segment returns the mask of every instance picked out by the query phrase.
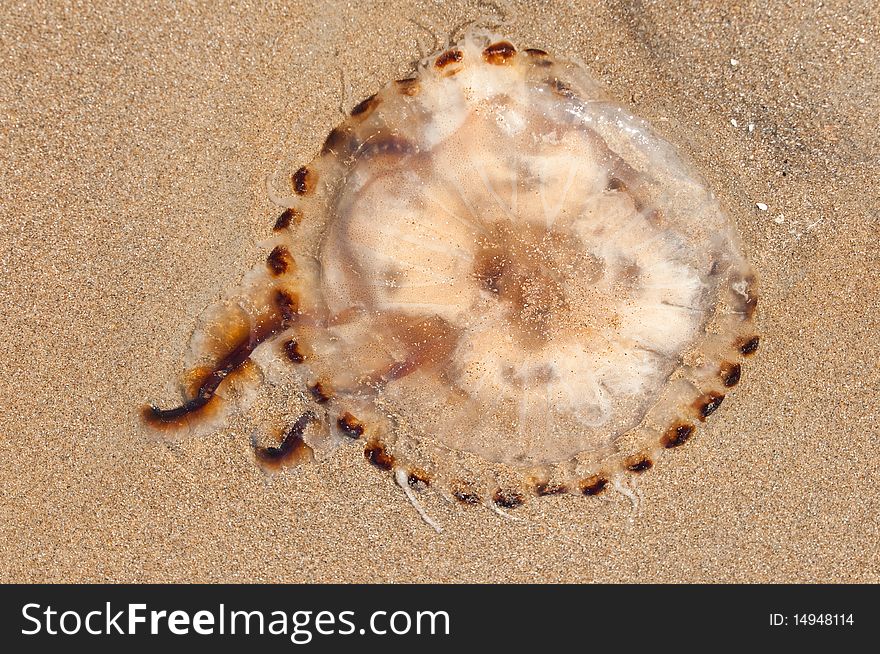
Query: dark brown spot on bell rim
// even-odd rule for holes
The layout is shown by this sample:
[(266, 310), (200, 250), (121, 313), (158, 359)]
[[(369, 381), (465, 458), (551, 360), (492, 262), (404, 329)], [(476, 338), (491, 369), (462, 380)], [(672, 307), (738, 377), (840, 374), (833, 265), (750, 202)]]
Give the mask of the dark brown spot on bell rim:
[(549, 56), (547, 52), (541, 49), (533, 48), (528, 48), (524, 50), (528, 55), (535, 57), (544, 57)]
[(584, 480), (580, 484), (581, 491), (584, 495), (591, 496), (596, 495), (602, 492), (606, 487), (609, 481), (603, 477), (598, 475), (595, 475)]
[(474, 491), (458, 487), (452, 490), (452, 494), (455, 499), (463, 504), (474, 505), (479, 504), (481, 501), (479, 496)]
[(283, 290), (276, 290), (274, 300), (281, 317), (281, 329), (286, 328), (292, 322), (299, 311), (298, 299), (293, 295)]
[(362, 423), (349, 412), (345, 412), (337, 421), (337, 425), (344, 434), (350, 438), (356, 439), (363, 435), (364, 431), (364, 427)]
[(719, 368), (719, 375), (725, 387), (733, 387), (740, 381), (742, 368), (739, 363), (723, 362)]
[(649, 458), (642, 456), (638, 456), (629, 458), (625, 465), (627, 470), (636, 473), (641, 473), (648, 470), (653, 466), (653, 462)]
[(286, 247), (279, 245), (274, 248), (268, 256), (266, 262), (268, 269), (273, 275), (278, 276), (287, 272), (293, 266), (293, 259)]
[(365, 447), (364, 456), (369, 462), (380, 469), (388, 471), (392, 470), (394, 466), (394, 458), (386, 450), (383, 444), (377, 441), (373, 441)]
[(351, 135), (348, 129), (343, 127), (337, 127), (330, 131), (323, 144), (321, 150), (322, 154), (332, 153), (338, 155), (348, 155), (353, 151), (356, 141)]
[(278, 217), (273, 227), (273, 231), (280, 231), (289, 227), (291, 223), (298, 225), (302, 219), (302, 213), (296, 209), (288, 208)]
[(499, 507), (511, 509), (521, 506), (525, 501), (523, 496), (516, 491), (508, 489), (498, 489), (493, 496), (493, 502)]
[(275, 447), (254, 447), (254, 453), (258, 461), (265, 467), (276, 469), (283, 466), (296, 465), (314, 460), (313, 449), (306, 444), (303, 438), (304, 429), (316, 418), (312, 412), (306, 412), (292, 426), (279, 446)]
[(705, 421), (722, 403), (725, 396), (722, 394), (714, 392), (709, 392), (696, 400), (695, 404), (700, 420)]
[(516, 55), (516, 49), (512, 44), (506, 41), (501, 41), (490, 45), (484, 49), (482, 54), (483, 58), (487, 63), (495, 65), (505, 65)]
[(298, 342), (293, 339), (289, 339), (284, 344), (284, 350), (287, 357), (291, 362), (298, 364), (304, 362), (305, 357), (300, 350)]
[(449, 64), (462, 61), (463, 57), (463, 51), (456, 49), (450, 49), (438, 56), (435, 62), (435, 67), (439, 69), (443, 69)]
[(319, 381), (314, 384), (309, 386), (308, 389), (313, 398), (317, 403), (322, 404), (328, 402), (331, 398), (331, 394), (325, 384)]
[(425, 471), (418, 469), (412, 469), (408, 471), (407, 482), (409, 486), (413, 487), (426, 486), (430, 486), (430, 478)]
[(568, 490), (567, 486), (560, 484), (555, 484), (540, 482), (535, 485), (535, 491), (538, 496), (548, 496), (566, 493)]
[(399, 79), (395, 83), (398, 89), (403, 95), (414, 96), (419, 92), (419, 84), (418, 79), (415, 78)]
[(311, 193), (314, 189), (316, 178), (315, 174), (304, 165), (293, 174), (292, 179), (293, 189), (297, 195), (305, 195)]
[(695, 432), (695, 428), (692, 424), (686, 423), (676, 423), (667, 430), (661, 439), (662, 445), (666, 448), (673, 448), (681, 445), (687, 441)]
[(748, 339), (746, 339), (739, 345), (739, 349), (741, 353), (745, 356), (749, 356), (753, 354), (759, 348), (760, 337), (756, 335)]
[(365, 118), (370, 115), (381, 102), (381, 100), (374, 94), (361, 102), (350, 111), (351, 116), (358, 116)]

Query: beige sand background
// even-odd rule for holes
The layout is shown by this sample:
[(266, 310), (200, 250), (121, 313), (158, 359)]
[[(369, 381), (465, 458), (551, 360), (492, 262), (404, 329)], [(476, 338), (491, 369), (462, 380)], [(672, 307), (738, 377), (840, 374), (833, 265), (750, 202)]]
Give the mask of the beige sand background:
[[(0, 581), (702, 581), (880, 581), (880, 438), (877, 391), (880, 387), (880, 200), (880, 13), (874, 0), (817, 2), (583, 2), (487, 4), (421, 1), (272, 3), (84, 2), (0, 2), (0, 499)], [(440, 536), (425, 526), (388, 477), (371, 468), (353, 445), (323, 463), (267, 479), (253, 464), (247, 423), (236, 419), (217, 435), (168, 445), (147, 440), (137, 426), (136, 409), (145, 400), (171, 401), (188, 337), (200, 311), (264, 254), (257, 247), (278, 213), (265, 196), (263, 175), (307, 163), (346, 109), (410, 66), (461, 22), (501, 17), (503, 30), (520, 43), (583, 59), (616, 97), (630, 103), (696, 161), (737, 223), (761, 278), (760, 355), (746, 366), (742, 384), (693, 443), (671, 453), (639, 481), (640, 513), (623, 496), (549, 498), (518, 509), (522, 522), (503, 521), (487, 510), (430, 501), (430, 510), (446, 529)]]

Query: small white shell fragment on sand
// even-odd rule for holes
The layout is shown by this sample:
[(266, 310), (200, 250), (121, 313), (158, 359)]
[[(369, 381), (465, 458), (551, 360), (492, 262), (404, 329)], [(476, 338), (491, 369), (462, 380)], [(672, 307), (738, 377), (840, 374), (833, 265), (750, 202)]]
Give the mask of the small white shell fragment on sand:
[(145, 422), (162, 431), (211, 431), (230, 410), (244, 408), (261, 380), (298, 381), (310, 407), (272, 446), (257, 446), (256, 458), (268, 468), (309, 461), (347, 441), (362, 440), (367, 460), (413, 491), (438, 488), (466, 504), (491, 502), (503, 508), (517, 507), (530, 495), (601, 492), (621, 475), (649, 470), (660, 451), (685, 443), (739, 381), (743, 359), (758, 348), (752, 325), (757, 299), (754, 278), (731, 223), (701, 176), (645, 122), (609, 98), (583, 68), (535, 49), (518, 50), (509, 40), (473, 32), (457, 44), (423, 61), (413, 77), (392, 82), (353, 109), (350, 117), (330, 132), (318, 157), (291, 175), (291, 192), (267, 249), (271, 253), (219, 304), (209, 308), (193, 336), (182, 406), (172, 409), (145, 408)]

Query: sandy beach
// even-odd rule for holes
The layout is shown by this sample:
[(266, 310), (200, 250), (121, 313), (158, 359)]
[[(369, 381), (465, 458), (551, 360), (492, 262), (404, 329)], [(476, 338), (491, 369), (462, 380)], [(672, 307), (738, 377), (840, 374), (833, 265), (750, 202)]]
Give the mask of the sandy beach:
[[(877, 393), (880, 373), (880, 12), (874, 0), (815, 2), (551, 2), (468, 3), (407, 0), (370, 3), (283, 2), (266, 4), (29, 1), (0, 8), (0, 423), (0, 582), (880, 582), (880, 439)], [(361, 446), (342, 447), (326, 460), (268, 478), (253, 462), (247, 416), (236, 416), (215, 434), (168, 443), (145, 436), (137, 411), (146, 401), (172, 402), (188, 339), (201, 311), (266, 254), (260, 248), (279, 212), (266, 197), (265, 175), (306, 164), (347, 110), (391, 79), (400, 78), (466, 21), (482, 21), (519, 43), (581, 60), (612, 94), (646, 119), (694, 161), (735, 223), (759, 278), (761, 351), (745, 365), (741, 384), (691, 443), (670, 452), (637, 481), (638, 509), (623, 495), (541, 497), (516, 510), (519, 521), (504, 520), (487, 509), (431, 500), (430, 509), (444, 533), (428, 529), (388, 476), (365, 463)], [(279, 410), (266, 398), (253, 412)]]

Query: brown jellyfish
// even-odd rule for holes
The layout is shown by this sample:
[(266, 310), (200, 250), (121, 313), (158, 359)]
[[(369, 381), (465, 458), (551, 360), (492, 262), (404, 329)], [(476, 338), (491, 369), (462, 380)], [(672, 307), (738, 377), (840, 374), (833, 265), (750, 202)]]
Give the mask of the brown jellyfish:
[(164, 432), (213, 430), (230, 411), (246, 407), (262, 379), (296, 379), (308, 407), (274, 447), (256, 446), (256, 460), (269, 468), (309, 461), (347, 442), (362, 441), (366, 461), (391, 475), (422, 513), (415, 494), (436, 488), (463, 503), (515, 509), (530, 496), (601, 493), (623, 475), (644, 474), (663, 450), (684, 445), (740, 380), (744, 358), (754, 354), (755, 278), (742, 253), (734, 228), (700, 174), (646, 123), (609, 98), (583, 68), (536, 49), (519, 50), (509, 40), (474, 31), (457, 44), (423, 61), (412, 77), (391, 83), (360, 104), (329, 134), (319, 156), (290, 175), (290, 196), (272, 199), (285, 208), (266, 247), (267, 258), (218, 304), (207, 309), (192, 338), (182, 404), (169, 410), (147, 405), (142, 414), (147, 425)]

